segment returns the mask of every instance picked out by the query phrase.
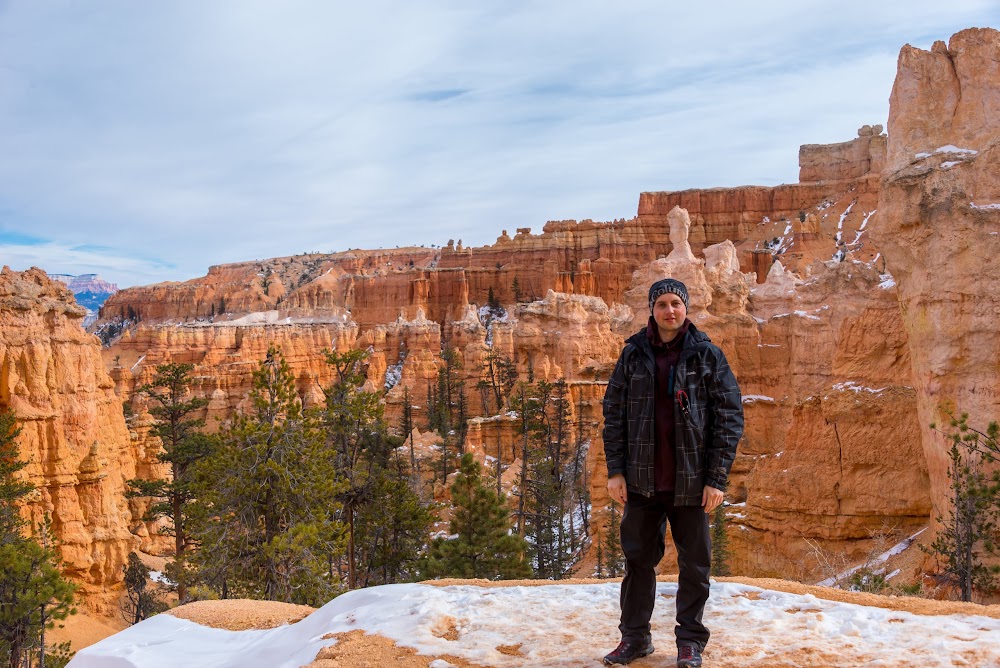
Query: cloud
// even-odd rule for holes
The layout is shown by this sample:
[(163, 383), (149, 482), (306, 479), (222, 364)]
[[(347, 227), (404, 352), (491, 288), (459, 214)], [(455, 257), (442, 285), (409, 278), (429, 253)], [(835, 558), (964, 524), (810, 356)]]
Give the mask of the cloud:
[[(943, 3), (917, 0), (902, 8), (853, 0), (834, 3), (724, 2), (705, 7), (648, 1), (612, 5), (602, 1), (495, 4), (436, 0), (428, 3), (231, 0), (208, 3), (39, 3), (16, 0), (0, 8), (0, 221), (15, 232), (54, 240), (35, 256), (44, 267), (71, 274), (64, 262), (103, 258), (121, 284), (202, 275), (211, 264), (318, 250), (438, 243), (460, 238), (468, 245), (489, 243), (504, 229), (542, 226), (547, 219), (632, 217), (640, 191), (795, 181), (798, 144), (846, 141), (864, 123), (885, 123), (897, 52), (905, 41), (925, 48), (965, 26), (998, 22), (993, 3), (965, 0)], [(107, 247), (89, 255), (66, 254), (94, 246)]]

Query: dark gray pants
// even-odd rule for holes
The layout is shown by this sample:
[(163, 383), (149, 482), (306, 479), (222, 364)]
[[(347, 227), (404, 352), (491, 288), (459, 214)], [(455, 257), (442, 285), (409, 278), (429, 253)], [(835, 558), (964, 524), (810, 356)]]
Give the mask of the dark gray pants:
[(626, 559), (626, 570), (621, 589), (621, 622), (619, 626), (623, 640), (638, 642), (651, 636), (650, 621), (656, 594), (655, 567), (664, 555), (666, 526), (668, 520), (678, 556), (679, 567), (675, 635), (679, 643), (693, 644), (704, 650), (711, 632), (702, 624), (704, 607), (709, 595), (709, 578), (711, 563), (711, 544), (707, 514), (701, 506), (674, 506), (672, 492), (658, 493), (652, 497), (629, 493), (621, 525), (621, 546)]

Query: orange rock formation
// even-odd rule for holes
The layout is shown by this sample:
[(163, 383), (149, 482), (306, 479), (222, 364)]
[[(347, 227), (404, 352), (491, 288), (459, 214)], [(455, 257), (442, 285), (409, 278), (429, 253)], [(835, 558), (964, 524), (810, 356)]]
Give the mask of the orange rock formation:
[(114, 384), (104, 368), (97, 339), (83, 330), (80, 323), (85, 314), (67, 288), (36, 269), (17, 273), (4, 266), (0, 276), (0, 406), (13, 410), (23, 427), (18, 443), (21, 458), (31, 461), (25, 472), (40, 494), (27, 508), (33, 527), (49, 515), (67, 574), (81, 585), (86, 603), (95, 611), (108, 614), (115, 610), (116, 584), (122, 580), (122, 566), (137, 541), (130, 531), (130, 512), (124, 496), (125, 480), (135, 475), (135, 459)]
[(948, 46), (937, 41), (929, 52), (907, 46), (900, 52), (897, 76), (890, 99), (888, 168), (879, 198), (879, 221), (873, 231), (898, 284), (902, 319), (909, 344), (921, 439), (937, 511), (942, 511), (947, 494), (947, 442), (929, 426), (946, 419), (949, 412), (967, 412), (979, 427), (1000, 415), (1000, 378), (995, 361), (1000, 344), (997, 323), (1000, 270), (996, 259), (1000, 251), (1000, 98), (1000, 32), (990, 29), (969, 29), (953, 35)]

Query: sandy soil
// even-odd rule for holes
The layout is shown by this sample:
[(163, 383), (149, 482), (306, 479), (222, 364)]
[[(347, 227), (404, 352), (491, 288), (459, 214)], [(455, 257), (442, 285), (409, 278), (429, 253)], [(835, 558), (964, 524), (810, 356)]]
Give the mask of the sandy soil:
[(171, 609), (166, 614), (192, 621), (204, 626), (235, 631), (254, 629), (262, 630), (274, 628), (285, 624), (299, 621), (315, 611), (313, 607), (269, 601), (247, 600), (206, 600), (191, 603)]

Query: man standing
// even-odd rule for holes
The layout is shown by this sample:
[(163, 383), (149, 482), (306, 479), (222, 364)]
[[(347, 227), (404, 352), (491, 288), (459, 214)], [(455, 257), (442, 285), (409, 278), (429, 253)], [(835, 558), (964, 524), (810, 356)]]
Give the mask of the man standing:
[(656, 592), (655, 567), (663, 556), (667, 520), (677, 549), (679, 569), (675, 629), (679, 668), (696, 668), (702, 665), (701, 654), (711, 634), (701, 621), (709, 592), (711, 554), (708, 515), (723, 501), (728, 477), (744, 427), (740, 389), (722, 351), (686, 317), (690, 302), (685, 284), (669, 277), (653, 284), (649, 291), (650, 317), (646, 328), (628, 339), (610, 379), (603, 402), (604, 424), (603, 436), (608, 470), (608, 488), (611, 498), (624, 506), (620, 541), (626, 560), (626, 570), (621, 589), (621, 644), (604, 658), (605, 665), (624, 664), (653, 653), (650, 623)]

